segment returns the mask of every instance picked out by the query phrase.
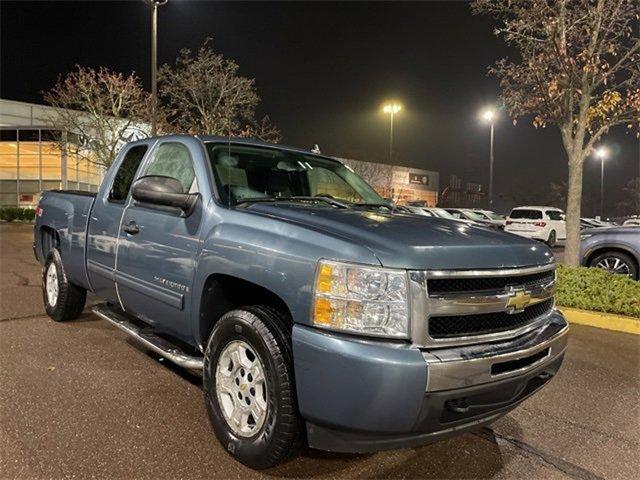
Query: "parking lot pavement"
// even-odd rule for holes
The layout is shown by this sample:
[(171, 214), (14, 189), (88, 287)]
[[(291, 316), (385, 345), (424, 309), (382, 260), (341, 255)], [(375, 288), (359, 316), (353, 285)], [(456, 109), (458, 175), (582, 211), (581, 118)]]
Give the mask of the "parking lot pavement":
[(2, 478), (61, 478), (65, 477), (130, 478), (478, 478), (569, 478), (573, 479), (636, 478), (640, 465), (640, 408), (637, 396), (640, 390), (640, 345), (637, 336), (573, 325), (568, 353), (562, 370), (546, 388), (488, 428), (423, 447), (364, 455), (332, 454), (306, 449), (297, 458), (266, 472), (252, 472), (231, 459), (214, 438), (205, 413), (200, 380), (163, 361), (142, 348), (119, 331), (86, 311), (77, 321), (58, 325), (42, 314), (39, 268), (31, 252), (31, 228), (24, 226), (0, 225), (0, 296), (0, 470)]

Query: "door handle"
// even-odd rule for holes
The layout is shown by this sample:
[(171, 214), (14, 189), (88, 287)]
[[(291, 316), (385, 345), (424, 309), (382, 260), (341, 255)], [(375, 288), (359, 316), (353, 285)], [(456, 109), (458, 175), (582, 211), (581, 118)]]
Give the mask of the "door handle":
[(131, 235), (135, 235), (135, 234), (139, 233), (140, 230), (138, 226), (134, 220), (131, 220), (129, 223), (123, 226), (123, 230), (127, 233)]

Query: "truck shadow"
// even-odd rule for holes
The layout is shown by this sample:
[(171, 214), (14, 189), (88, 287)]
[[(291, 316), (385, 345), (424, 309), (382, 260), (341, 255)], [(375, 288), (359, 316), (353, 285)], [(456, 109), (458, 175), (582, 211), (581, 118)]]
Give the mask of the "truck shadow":
[[(390, 479), (401, 478), (425, 479), (460, 478), (492, 478), (498, 475), (504, 470), (505, 462), (502, 451), (491, 429), (485, 427), (477, 432), (473, 432), (417, 448), (365, 454), (345, 454), (324, 452), (306, 448), (298, 456), (287, 463), (265, 472), (268, 476), (290, 478), (309, 478), (331, 476), (354, 478), (386, 478)], [(519, 426), (509, 419), (515, 429), (519, 431)]]

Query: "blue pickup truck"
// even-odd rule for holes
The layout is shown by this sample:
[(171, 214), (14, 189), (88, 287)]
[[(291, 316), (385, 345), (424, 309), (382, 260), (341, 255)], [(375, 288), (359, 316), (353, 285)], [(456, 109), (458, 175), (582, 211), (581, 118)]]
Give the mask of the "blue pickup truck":
[(364, 452), (420, 445), (490, 423), (505, 414), (546, 384), (559, 370), (567, 344), (568, 325), (554, 304), (555, 260), (547, 246), (492, 229), (439, 218), (413, 215), (383, 199), (350, 168), (334, 159), (303, 150), (248, 140), (213, 137), (167, 136), (130, 143), (120, 151), (96, 195), (73, 191), (44, 192), (37, 210), (34, 250), (43, 267), (43, 298), (47, 314), (55, 321), (72, 320), (82, 312), (88, 291), (103, 300), (92, 311), (140, 341), (148, 349), (203, 377), (204, 398), (212, 429), (224, 448), (239, 461), (256, 469), (274, 466), (293, 454), (301, 444), (330, 451)]

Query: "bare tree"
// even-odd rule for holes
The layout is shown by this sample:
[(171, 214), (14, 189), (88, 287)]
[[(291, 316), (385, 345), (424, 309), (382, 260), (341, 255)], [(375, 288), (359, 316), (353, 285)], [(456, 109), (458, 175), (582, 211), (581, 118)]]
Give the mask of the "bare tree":
[(393, 169), (392, 165), (341, 158), (340, 161), (348, 166), (366, 181), (370, 185), (374, 187), (378, 193), (385, 197), (390, 198), (392, 195)]
[(532, 116), (534, 126), (543, 128), (550, 124), (557, 124), (568, 160), (567, 225), (567, 242), (564, 261), (570, 265), (578, 265), (579, 225), (582, 191), (583, 163), (603, 135), (614, 126), (623, 125), (630, 129), (640, 130), (640, 42), (637, 32), (637, 24), (640, 8), (638, 0), (475, 0), (472, 6), (474, 13), (490, 14), (500, 21), (500, 26), (494, 31), (519, 52), (519, 58), (514, 61), (502, 58), (489, 71), (499, 79), (504, 102), (514, 120), (523, 116)]
[(239, 75), (239, 66), (232, 60), (224, 58), (221, 54), (214, 53), (210, 46), (211, 39), (207, 39), (194, 56), (190, 50), (182, 49), (173, 67), (165, 63), (159, 72), (159, 92), (160, 106), (164, 119), (161, 129), (165, 132), (181, 133), (244, 136), (256, 136), (270, 141), (279, 140), (279, 132), (270, 122), (268, 117), (256, 121), (256, 108), (260, 99), (256, 91), (254, 80)]
[(279, 129), (272, 124), (268, 115), (263, 117), (261, 121), (254, 121), (245, 127), (245, 129), (238, 133), (238, 136), (245, 137), (257, 138), (266, 142), (277, 143), (281, 141), (281, 134)]
[(150, 104), (148, 94), (142, 89), (139, 79), (133, 74), (126, 76), (102, 67), (97, 70), (77, 66), (76, 70), (59, 79), (56, 85), (44, 95), (45, 101), (56, 108), (51, 119), (53, 123), (67, 132), (57, 140), (61, 147), (80, 158), (108, 168), (113, 161), (122, 144), (134, 137), (138, 138), (148, 136), (143, 123), (147, 118)]

